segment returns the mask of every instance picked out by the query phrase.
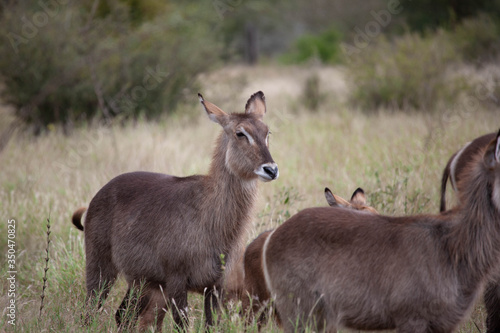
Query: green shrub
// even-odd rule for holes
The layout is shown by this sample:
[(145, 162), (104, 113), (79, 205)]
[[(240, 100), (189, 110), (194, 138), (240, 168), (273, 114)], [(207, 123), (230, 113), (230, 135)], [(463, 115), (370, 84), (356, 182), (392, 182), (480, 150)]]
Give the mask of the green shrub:
[(500, 49), (500, 25), (488, 15), (484, 14), (481, 14), (474, 18), (470, 18), (465, 20), (451, 32), (449, 34), (452, 43), (457, 46), (457, 51), (461, 54), (466, 61), (473, 61), (487, 59), (494, 56)]
[(431, 110), (440, 103), (451, 103), (460, 92), (467, 89), (467, 85), (464, 79), (449, 74), (450, 65), (460, 60), (460, 54), (457, 54), (456, 49), (447, 36), (445, 32), (439, 30), (436, 34), (426, 37), (416, 33), (407, 33), (391, 42), (382, 36), (377, 39), (376, 43), (350, 56), (348, 64), (349, 71), (348, 76), (354, 85), (354, 92), (351, 99), (356, 104), (366, 109), (372, 109), (380, 107), (401, 108), (413, 108), (425, 110)]
[(319, 106), (323, 103), (325, 99), (325, 95), (321, 92), (320, 85), (320, 79), (317, 74), (313, 74), (307, 78), (304, 84), (303, 89), (302, 96), (301, 100), (302, 100), (305, 107), (310, 110), (314, 111), (318, 110)]
[(218, 59), (219, 48), (213, 29), (206, 29), (216, 25), (215, 19), (205, 14), (205, 6), (170, 5), (168, 11), (160, 13), (150, 20), (139, 24), (130, 17), (130, 9), (125, 3), (109, 2), (109, 14), (93, 15), (92, 9), (78, 3), (58, 4), (50, 16), (37, 2), (22, 2), (5, 7), (0, 19), (0, 29), (9, 33), (0, 35), (0, 78), (6, 84), (2, 96), (5, 101), (15, 107), (17, 117), (40, 130), (52, 123), (69, 123), (83, 119), (98, 117), (112, 118), (117, 116), (124, 118), (143, 116), (153, 118), (164, 112), (170, 112), (194, 82), (193, 78), (200, 72), (205, 70)]
[(318, 35), (312, 35), (306, 34), (298, 38), (295, 42), (290, 52), (281, 56), (281, 61), (288, 64), (303, 63), (312, 59), (317, 59), (326, 64), (330, 63), (338, 63), (341, 58), (340, 41), (341, 43), (342, 36), (340, 32), (334, 28), (330, 28), (330, 29)]
[(426, 31), (430, 29), (434, 30), (440, 28), (452, 27), (457, 24), (459, 24), (464, 20), (477, 15), (481, 12), (486, 12), (498, 17), (500, 17), (500, 2), (497, 0), (463, 0), (459, 1), (441, 0), (421, 0), (419, 1), (408, 1), (404, 3), (404, 13), (406, 21), (411, 29), (415, 31)]

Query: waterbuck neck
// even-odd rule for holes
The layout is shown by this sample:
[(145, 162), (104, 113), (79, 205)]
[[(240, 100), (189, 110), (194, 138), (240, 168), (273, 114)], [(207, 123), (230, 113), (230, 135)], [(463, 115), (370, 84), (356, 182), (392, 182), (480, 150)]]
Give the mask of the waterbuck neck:
[(257, 177), (250, 179), (243, 179), (229, 170), (226, 164), (226, 153), (228, 145), (228, 139), (223, 131), (218, 138), (214, 152), (212, 162), (206, 180), (206, 187), (207, 191), (204, 198), (204, 210), (207, 214), (205, 221), (207, 226), (211, 230), (218, 230), (223, 240), (225, 251), (229, 251), (242, 236), (247, 235), (244, 231), (250, 222), (256, 197), (258, 185), (258, 181)]
[(489, 276), (500, 263), (500, 241), (500, 214), (492, 200), (494, 185), (492, 181), (493, 177), (486, 176), (495, 171), (487, 170), (485, 165), (480, 161), (478, 156), (466, 180), (466, 188), (461, 199), (462, 205), (454, 215), (454, 222), (449, 237), (446, 242), (450, 251), (451, 257), (458, 269), (463, 272), (469, 272), (462, 278), (483, 281), (485, 276)]

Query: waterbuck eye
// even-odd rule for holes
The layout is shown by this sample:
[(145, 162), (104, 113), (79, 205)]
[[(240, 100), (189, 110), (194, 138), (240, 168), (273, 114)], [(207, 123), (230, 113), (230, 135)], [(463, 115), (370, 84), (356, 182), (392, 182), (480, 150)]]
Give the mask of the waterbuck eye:
[(246, 135), (242, 132), (238, 132), (240, 131), (236, 132), (236, 136), (241, 138), (242, 137), (246, 137)]

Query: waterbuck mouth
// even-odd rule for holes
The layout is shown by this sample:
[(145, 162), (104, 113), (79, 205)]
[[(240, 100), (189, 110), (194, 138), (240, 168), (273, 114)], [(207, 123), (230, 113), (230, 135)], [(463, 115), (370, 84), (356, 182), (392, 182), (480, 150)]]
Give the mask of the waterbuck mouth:
[(260, 180), (264, 182), (268, 182), (277, 179), (279, 176), (279, 171), (278, 167), (276, 163), (268, 163), (261, 165), (258, 169), (253, 172), (258, 175)]

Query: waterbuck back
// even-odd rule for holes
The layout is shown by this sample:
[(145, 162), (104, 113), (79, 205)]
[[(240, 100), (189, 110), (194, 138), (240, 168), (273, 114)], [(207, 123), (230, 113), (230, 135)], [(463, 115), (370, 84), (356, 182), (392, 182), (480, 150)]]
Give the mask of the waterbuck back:
[(266, 237), (263, 247), (262, 264), (267, 287), (272, 296), (286, 332), (299, 331), (310, 325), (314, 331), (334, 332), (342, 327), (360, 330), (394, 329), (398, 332), (452, 332), (468, 314), (485, 284), (500, 266), (500, 132), (479, 155), (475, 156), (463, 181), (463, 194), (460, 206), (446, 214), (399, 217), (384, 216), (337, 208), (310, 208), (299, 212)]
[[(199, 95), (201, 103), (210, 119), (222, 126), (223, 130), (218, 138), (208, 174), (182, 177), (146, 172), (133, 172), (118, 176), (105, 185), (93, 198), (86, 213), (84, 225), (86, 257), (87, 296), (89, 309), (97, 297), (100, 304), (107, 296), (120, 271), (128, 282), (129, 288), (116, 314), (117, 325), (121, 328), (132, 326), (139, 315), (141, 330), (156, 323), (156, 329), (160, 331), (165, 313), (162, 308), (171, 307), (177, 327), (183, 328), (187, 323), (187, 291), (204, 293), (206, 323), (212, 324), (212, 307), (217, 305), (216, 290), (221, 290), (223, 278), (223, 263), (230, 269), (244, 241), (245, 231), (250, 221), (257, 192), (257, 180), (270, 181), (278, 178), (278, 168), (269, 151), (269, 130), (262, 120), (266, 110), (264, 94), (260, 91), (251, 96), (246, 105), (244, 113), (228, 114)], [(72, 219), (76, 227), (82, 227), (80, 220), (83, 213), (79, 208)], [(132, 305), (137, 310), (135, 317), (126, 316), (127, 310)], [(140, 297), (136, 295), (141, 288)]]
[[(252, 321), (255, 315), (261, 312), (258, 322), (259, 328), (263, 325), (267, 319), (268, 312), (265, 310), (270, 300), (270, 294), (265, 281), (262, 263), (262, 251), (266, 240), (272, 231), (265, 231), (249, 244), (244, 254), (244, 263), (243, 284), (243, 292), (241, 292), (243, 313), (248, 313), (248, 320)], [(334, 194), (327, 188), (325, 188), (325, 196), (326, 200), (331, 207), (337, 207), (378, 214), (376, 210), (372, 207), (367, 205), (366, 198), (364, 192), (361, 188), (356, 189), (351, 197), (350, 202), (339, 196)], [(279, 316), (276, 316), (279, 321)]]

